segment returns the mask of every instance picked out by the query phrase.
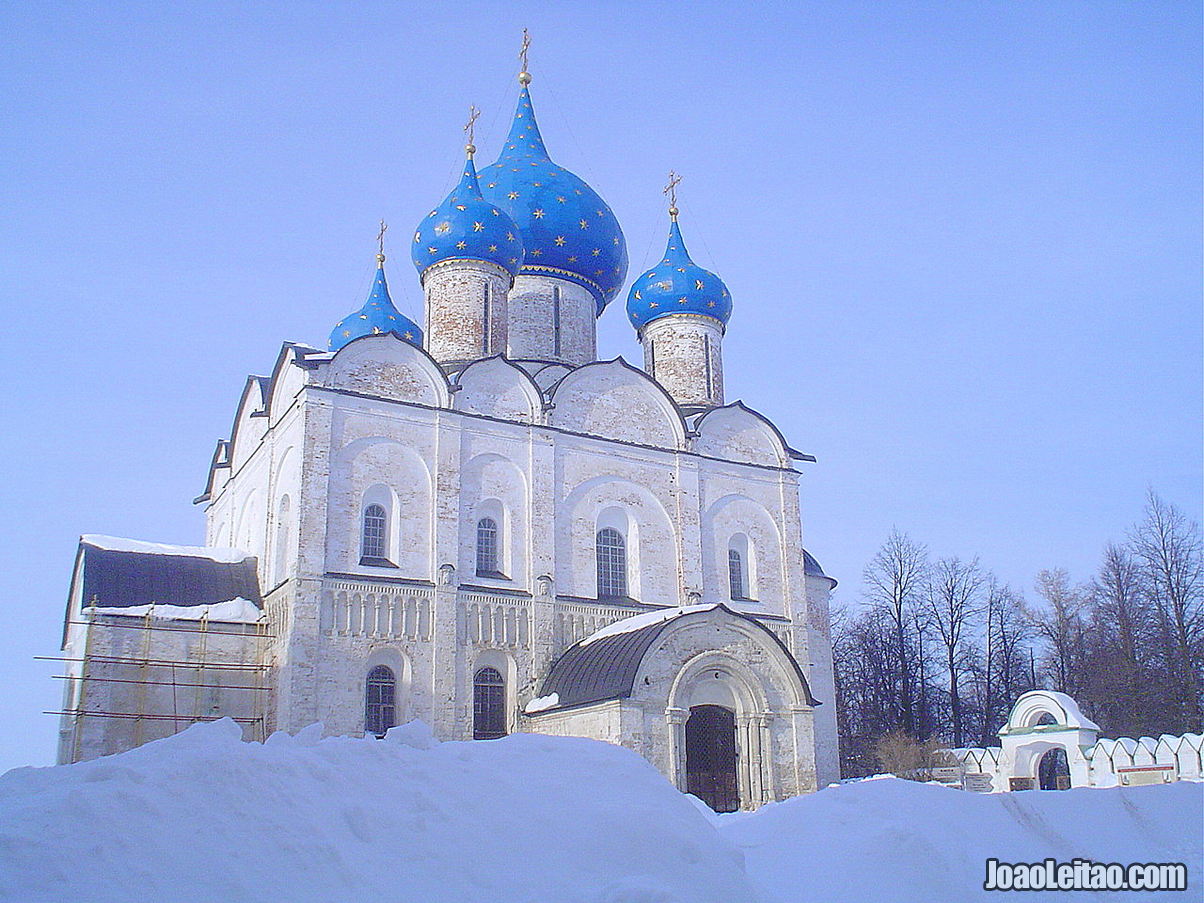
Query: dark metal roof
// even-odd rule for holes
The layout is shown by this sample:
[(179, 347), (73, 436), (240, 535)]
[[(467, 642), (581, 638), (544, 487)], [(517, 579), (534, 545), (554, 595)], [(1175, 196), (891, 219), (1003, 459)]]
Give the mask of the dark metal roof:
[(805, 574), (813, 576), (827, 576), (819, 563), (806, 549), (803, 549), (804, 565)]
[(557, 709), (589, 704), (613, 699), (630, 697), (638, 669), (644, 656), (666, 628), (684, 618), (720, 610), (756, 625), (783, 651), (793, 666), (811, 704), (819, 704), (811, 696), (806, 679), (794, 658), (776, 635), (757, 620), (720, 604), (702, 611), (687, 612), (631, 631), (609, 635), (590, 642), (580, 642), (568, 648), (553, 665), (540, 690), (540, 696), (546, 697), (554, 693), (558, 695)]
[(257, 559), (251, 556), (237, 562), (220, 561), (194, 554), (177, 554), (107, 549), (81, 540), (82, 569), (80, 575), (81, 605), (86, 606), (94, 603), (101, 607), (124, 607), (154, 604), (194, 606), (218, 603), (241, 597), (262, 608), (262, 600), (257, 575)]

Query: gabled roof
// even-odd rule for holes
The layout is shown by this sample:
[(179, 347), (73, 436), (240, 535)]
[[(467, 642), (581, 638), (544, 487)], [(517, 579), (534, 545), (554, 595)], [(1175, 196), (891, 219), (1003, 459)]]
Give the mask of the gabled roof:
[(542, 686), (540, 696), (546, 698), (555, 694), (557, 709), (631, 697), (635, 679), (644, 656), (667, 628), (680, 619), (719, 610), (756, 626), (783, 652), (792, 664), (807, 697), (812, 705), (820, 704), (811, 697), (806, 679), (794, 658), (776, 635), (757, 620), (720, 604), (704, 604), (650, 612), (619, 621), (578, 642), (565, 651), (552, 667)]
[(184, 607), (215, 604), (241, 598), (262, 609), (256, 558), (238, 550), (164, 545), (87, 534), (80, 539), (77, 573), (79, 596), (82, 607), (94, 604), (107, 608), (120, 608), (153, 604), (163, 604)]

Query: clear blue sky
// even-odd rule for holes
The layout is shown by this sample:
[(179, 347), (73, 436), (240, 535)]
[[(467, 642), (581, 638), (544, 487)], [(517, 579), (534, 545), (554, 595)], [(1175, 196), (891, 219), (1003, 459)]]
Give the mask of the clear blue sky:
[[(6, 315), (0, 651), (0, 767), (52, 760), (59, 684), (34, 654), (55, 654), (77, 534), (97, 531), (169, 542), (201, 541), (200, 494), (214, 440), (227, 435), (245, 375), (268, 373), (282, 340), (323, 342), (333, 323), (362, 303), (369, 287), (377, 219), (394, 224), (390, 280), (398, 306), (417, 319), (420, 295), (402, 238), (453, 184), (467, 104), (481, 105), (480, 159), (493, 160), (513, 106), (519, 32), (532, 28), (533, 97), (552, 157), (585, 177), (613, 207), (627, 234), (634, 278), (659, 255), (667, 231), (660, 189), (671, 166), (681, 172), (682, 228), (698, 262), (722, 274), (736, 302), (725, 345), (728, 393), (773, 417), (794, 446), (819, 457), (803, 476), (806, 543), (855, 600), (863, 565), (895, 523), (943, 554), (979, 555), (1006, 580), (1029, 591), (1036, 570), (1059, 565), (1086, 579), (1104, 543), (1137, 518), (1147, 485), (1201, 517), (1201, 9), (1198, 3), (428, 4), (376, 3), (4, 4), (0, 69), (0, 298)], [(619, 301), (600, 320), (600, 354), (641, 359)]]

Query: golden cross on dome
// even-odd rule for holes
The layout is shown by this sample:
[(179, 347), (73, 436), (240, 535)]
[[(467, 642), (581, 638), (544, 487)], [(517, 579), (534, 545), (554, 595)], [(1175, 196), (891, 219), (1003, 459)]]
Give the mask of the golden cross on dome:
[(670, 203), (669, 212), (672, 219), (676, 220), (678, 213), (676, 202), (676, 187), (682, 180), (681, 176), (671, 169), (668, 178), (668, 182), (662, 193), (668, 196)]
[(474, 140), (475, 134), (475, 122), (480, 118), (480, 110), (474, 105), (470, 105), (469, 116), (467, 121), (463, 128), (467, 136), (466, 149), (467, 154), (471, 157), (475, 152)]
[(380, 222), (380, 226), (377, 237), (378, 247), (378, 253), (377, 258), (379, 263), (384, 263), (385, 257), (383, 250), (383, 239), (388, 227), (386, 223), (383, 219)]
[(528, 29), (524, 27), (521, 47), (519, 55), (520, 64), (519, 82), (524, 85), (531, 83), (531, 76), (527, 70), (528, 64), (528, 49), (531, 42)]

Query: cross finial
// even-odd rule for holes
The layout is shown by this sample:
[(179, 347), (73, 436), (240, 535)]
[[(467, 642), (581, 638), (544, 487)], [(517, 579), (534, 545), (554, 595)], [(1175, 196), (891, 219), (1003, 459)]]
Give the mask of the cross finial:
[(383, 249), (383, 239), (388, 227), (386, 223), (383, 219), (380, 222), (380, 226), (377, 237), (378, 247), (378, 251), (377, 258), (378, 264), (382, 264), (386, 260)]
[(467, 121), (463, 128), (467, 136), (466, 151), (470, 158), (474, 154), (476, 149), (474, 144), (475, 130), (475, 123), (480, 116), (480, 110), (474, 105), (470, 105), (469, 116)]
[(662, 192), (668, 196), (670, 204), (669, 211), (671, 218), (675, 220), (679, 212), (676, 203), (676, 187), (682, 180), (681, 176), (671, 169), (668, 178), (668, 182)]
[(521, 47), (519, 55), (520, 64), (519, 82), (524, 85), (531, 83), (531, 76), (527, 70), (528, 64), (528, 49), (531, 42), (528, 29), (524, 27)]

